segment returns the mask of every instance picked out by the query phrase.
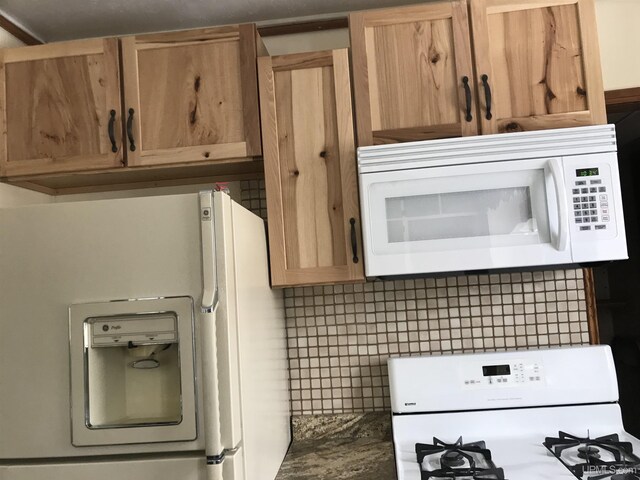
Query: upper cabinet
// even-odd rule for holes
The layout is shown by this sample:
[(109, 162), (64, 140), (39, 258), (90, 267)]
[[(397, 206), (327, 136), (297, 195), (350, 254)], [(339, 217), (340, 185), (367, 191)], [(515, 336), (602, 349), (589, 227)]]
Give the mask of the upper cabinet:
[(590, 125), (607, 123), (593, 0), (537, 0), (515, 1), (493, 0), (472, 0), (471, 6), (476, 67), (483, 133), (497, 133)]
[(127, 138), (127, 157), (129, 166), (157, 165), (170, 163), (205, 161), (260, 156), (261, 150), (256, 61), (256, 30), (253, 24), (128, 37), (122, 39), (124, 98)]
[(0, 50), (0, 121), (2, 125), (2, 141), (0, 147), (0, 176), (14, 176), (120, 167), (124, 155), (121, 148), (121, 109), (117, 39), (94, 39), (22, 48)]
[(605, 123), (606, 116), (593, 0), (471, 0), (469, 20), (466, 0), (454, 0), (447, 2), (355, 13), (350, 16), (350, 25), (354, 66), (354, 84), (359, 146), (457, 136), (580, 126)]
[(285, 286), (364, 281), (361, 234), (348, 54), (346, 49), (259, 58), (259, 77), (267, 202), (272, 286)]
[(467, 5), (466, 0), (456, 0), (449, 2), (358, 12), (350, 15), (349, 20), (351, 38), (358, 141), (359, 146), (478, 134), (475, 98)]

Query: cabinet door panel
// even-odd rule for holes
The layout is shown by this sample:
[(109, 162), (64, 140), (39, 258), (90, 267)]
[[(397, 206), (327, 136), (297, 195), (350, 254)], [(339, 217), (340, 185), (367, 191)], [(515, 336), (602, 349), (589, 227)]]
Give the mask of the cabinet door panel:
[[(99, 39), (5, 50), (2, 54), (2, 100), (0, 104), (5, 133), (0, 168), (8, 176), (95, 169), (121, 166), (120, 98), (117, 39)], [(112, 120), (116, 151), (113, 152), (108, 129)]]
[(346, 49), (335, 51), (260, 58), (259, 63), (265, 170), (265, 180), (267, 192), (272, 280), (273, 286), (281, 286), (359, 281), (364, 280), (362, 259), (354, 262), (351, 239), (351, 219), (353, 219), (357, 247), (361, 248), (360, 227), (348, 60)]
[[(477, 121), (473, 97), (471, 53), (466, 0), (361, 12), (350, 15), (350, 26), (354, 64), (354, 83), (359, 146), (477, 134)], [(466, 119), (467, 101), (463, 80), (464, 76), (469, 80), (470, 118)]]
[[(595, 20), (592, 0), (524, 0), (511, 5), (501, 0), (481, 0), (471, 4), (478, 80), (477, 86), (481, 100), (482, 133), (495, 133), (588, 125), (606, 122), (598, 46), (595, 37)], [(482, 75), (487, 75), (487, 83), (491, 92), (491, 118), (487, 118), (487, 98)]]
[(240, 25), (171, 33), (136, 36), (122, 39), (125, 86), (125, 107), (127, 115), (133, 108), (132, 133), (136, 150), (128, 146), (128, 165), (136, 166), (231, 159), (261, 155), (258, 111), (256, 59), (256, 33), (254, 25)]

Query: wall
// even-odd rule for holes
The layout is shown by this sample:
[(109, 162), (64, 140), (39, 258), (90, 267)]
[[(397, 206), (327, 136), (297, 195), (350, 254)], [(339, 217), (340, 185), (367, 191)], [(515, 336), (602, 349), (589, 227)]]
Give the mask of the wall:
[(636, 87), (640, 87), (640, 62), (636, 56), (640, 49), (640, 36), (638, 32), (640, 20), (640, 0), (596, 0), (597, 17), (603, 73), (605, 91)]
[[(583, 273), (581, 269), (481, 275), (462, 275), (439, 278), (368, 282), (364, 284), (309, 287), (284, 289), (293, 415), (382, 411), (390, 409), (386, 361), (390, 356), (432, 354), (436, 355), (469, 352), (552, 347), (587, 344), (589, 340)], [(266, 218), (266, 205), (263, 182), (241, 182), (241, 197), (243, 205)]]

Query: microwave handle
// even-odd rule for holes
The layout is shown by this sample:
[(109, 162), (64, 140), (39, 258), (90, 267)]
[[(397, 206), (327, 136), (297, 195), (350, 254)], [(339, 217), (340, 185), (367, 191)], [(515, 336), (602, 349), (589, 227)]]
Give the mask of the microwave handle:
[(568, 222), (568, 208), (562, 173), (563, 170), (560, 158), (554, 158), (549, 161), (549, 170), (554, 183), (558, 212), (558, 230), (557, 241), (555, 247), (558, 251), (565, 251), (568, 246), (568, 230), (567, 226)]

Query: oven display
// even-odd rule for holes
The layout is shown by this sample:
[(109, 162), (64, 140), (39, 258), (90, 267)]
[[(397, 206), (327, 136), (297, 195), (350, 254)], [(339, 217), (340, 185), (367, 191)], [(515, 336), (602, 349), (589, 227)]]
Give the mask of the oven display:
[(483, 372), (483, 376), (487, 377), (488, 376), (498, 376), (509, 375), (511, 374), (511, 370), (509, 365), (494, 365), (490, 366), (482, 366)]
[(598, 176), (599, 174), (599, 169), (597, 168), (586, 168), (582, 169), (577, 169), (576, 172), (576, 176), (579, 177), (583, 177)]

